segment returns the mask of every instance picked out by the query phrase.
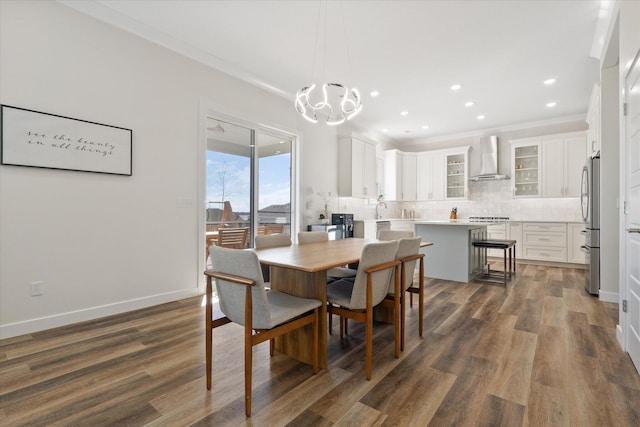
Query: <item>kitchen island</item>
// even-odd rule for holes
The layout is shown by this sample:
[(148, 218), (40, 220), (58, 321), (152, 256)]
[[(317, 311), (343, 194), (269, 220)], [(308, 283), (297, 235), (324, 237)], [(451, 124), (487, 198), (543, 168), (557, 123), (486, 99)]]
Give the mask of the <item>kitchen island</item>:
[(482, 271), (486, 262), (486, 258), (481, 250), (472, 246), (472, 241), (486, 238), (487, 232), (487, 226), (497, 224), (490, 222), (472, 222), (465, 220), (425, 221), (416, 220), (414, 224), (416, 236), (422, 236), (422, 240), (432, 242), (434, 245), (420, 250), (425, 254), (425, 277), (435, 278), (461, 282), (470, 282)]

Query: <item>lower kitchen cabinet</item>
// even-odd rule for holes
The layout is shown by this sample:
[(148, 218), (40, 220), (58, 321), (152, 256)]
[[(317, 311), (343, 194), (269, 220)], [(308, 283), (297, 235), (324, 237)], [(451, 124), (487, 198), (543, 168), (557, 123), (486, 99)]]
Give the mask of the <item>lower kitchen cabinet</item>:
[(560, 262), (567, 262), (567, 223), (538, 223), (532, 222), (523, 224), (523, 240), (522, 244), (523, 254), (522, 258), (526, 259), (547, 261)]
[(586, 254), (582, 251), (581, 247), (585, 244), (585, 236), (584, 232), (585, 228), (585, 223), (567, 223), (567, 229), (568, 247), (567, 262), (581, 264), (586, 264), (587, 262)]
[[(487, 226), (487, 239), (502, 239), (500, 240), (506, 239), (507, 233), (507, 224), (499, 224), (497, 225), (493, 225)], [(487, 249), (487, 255), (495, 257), (503, 257), (503, 249)]]
[(515, 253), (516, 259), (523, 259), (522, 241), (523, 242), (523, 222), (510, 222), (508, 225), (508, 238), (511, 240), (516, 240)]

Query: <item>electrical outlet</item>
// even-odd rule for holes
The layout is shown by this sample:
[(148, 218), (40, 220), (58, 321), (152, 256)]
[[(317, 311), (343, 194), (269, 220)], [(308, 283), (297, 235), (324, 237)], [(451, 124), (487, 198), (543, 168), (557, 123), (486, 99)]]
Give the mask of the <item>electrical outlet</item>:
[(36, 282), (32, 282), (31, 285), (31, 296), (37, 296), (42, 295), (43, 291), (43, 283), (42, 281), (38, 281)]

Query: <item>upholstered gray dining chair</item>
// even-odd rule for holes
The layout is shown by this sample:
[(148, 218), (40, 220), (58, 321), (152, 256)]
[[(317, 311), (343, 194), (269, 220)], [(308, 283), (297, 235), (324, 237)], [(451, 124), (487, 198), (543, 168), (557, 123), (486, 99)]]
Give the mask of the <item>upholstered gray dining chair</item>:
[[(291, 246), (292, 242), (290, 236), (285, 234), (260, 234), (255, 236), (254, 243), (255, 248), (257, 249), (275, 247)], [(265, 282), (270, 282), (270, 270), (269, 266), (265, 265), (261, 265), (263, 276)]]
[(372, 359), (373, 308), (384, 300), (387, 294), (389, 283), (393, 272), (397, 271), (395, 282), (398, 289), (400, 285), (399, 267), (401, 263), (395, 260), (397, 249), (397, 241), (369, 243), (363, 247), (356, 276), (354, 281), (343, 279), (327, 284), (327, 297), (330, 326), (329, 331), (331, 332), (331, 321), (333, 313), (340, 316), (340, 323), (341, 337), (344, 330), (343, 325), (343, 320), (350, 319), (365, 323), (366, 335), (366, 374), (367, 380), (371, 380)]
[(395, 292), (395, 280), (389, 282), (388, 292), (383, 303), (384, 306), (394, 309), (394, 320), (399, 317), (399, 329), (397, 322), (394, 321), (395, 329), (395, 333), (400, 335), (400, 341), (396, 340), (396, 353), (404, 349), (405, 333), (405, 325), (406, 303), (405, 292), (412, 292), (413, 278), (417, 261), (420, 260), (420, 275), (418, 291), (420, 295), (419, 310), (419, 333), (422, 337), (422, 327), (424, 312), (424, 306), (423, 302), (424, 292), (424, 269), (423, 264), (424, 254), (419, 253), (421, 240), (420, 236), (413, 238), (402, 238), (398, 240), (398, 247), (395, 259), (401, 262), (400, 277), (400, 287), (399, 292)]
[[(233, 249), (211, 246), (210, 251), (212, 269), (205, 272), (207, 278), (206, 301), (206, 367), (207, 389), (211, 390), (212, 364), (212, 333), (214, 328), (233, 322), (244, 326), (245, 343), (244, 347), (245, 369), (245, 413), (248, 418), (251, 414), (252, 364), (252, 347), (265, 341), (270, 340), (270, 354), (273, 355), (273, 343), (274, 338), (311, 323), (313, 330), (312, 359), (313, 373), (317, 373), (318, 363), (318, 324), (319, 308), (324, 303), (318, 300), (302, 298), (273, 290), (266, 292), (257, 254), (253, 251)], [(213, 279), (215, 279), (220, 308), (225, 317), (213, 319), (212, 298)]]
[[(298, 232), (298, 240), (299, 244), (328, 241), (329, 239), (329, 234), (325, 231), (309, 231), (305, 232)], [(350, 278), (355, 278), (357, 270), (346, 267), (336, 267), (328, 270), (327, 273), (327, 282), (329, 283), (336, 280)]]

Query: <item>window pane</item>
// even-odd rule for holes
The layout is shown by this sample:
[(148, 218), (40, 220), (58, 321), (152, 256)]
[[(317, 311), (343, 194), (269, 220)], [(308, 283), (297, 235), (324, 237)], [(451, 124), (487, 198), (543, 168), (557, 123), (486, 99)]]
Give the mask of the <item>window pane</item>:
[(251, 180), (252, 130), (222, 121), (210, 120), (207, 132), (207, 169), (206, 186), (207, 208), (207, 229), (211, 230), (221, 226), (228, 227), (251, 227)]
[[(281, 231), (287, 234), (291, 234), (291, 157), (292, 140), (279, 135), (272, 135), (264, 133), (259, 133), (257, 138), (259, 159), (258, 168), (258, 223), (262, 231), (272, 230)], [(282, 225), (282, 229), (278, 226)]]

